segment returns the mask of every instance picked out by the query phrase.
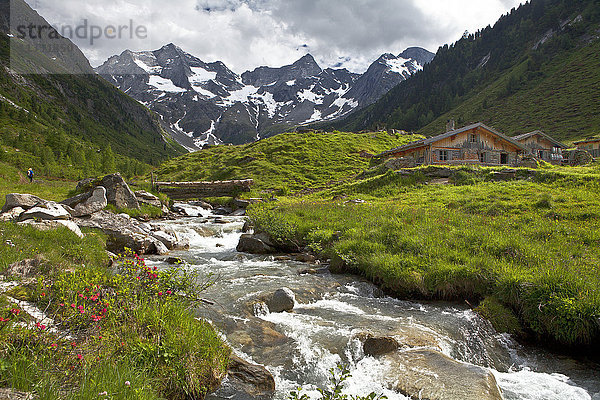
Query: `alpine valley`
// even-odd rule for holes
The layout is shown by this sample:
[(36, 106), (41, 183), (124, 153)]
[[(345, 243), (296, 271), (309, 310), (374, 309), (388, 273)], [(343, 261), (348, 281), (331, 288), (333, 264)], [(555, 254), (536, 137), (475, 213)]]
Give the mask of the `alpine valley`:
[(398, 55), (384, 54), (372, 64), (364, 74), (352, 73), (345, 69), (322, 69), (309, 53), (292, 64), (277, 68), (261, 67), (237, 75), (221, 62), (207, 63), (171, 43), (158, 50), (141, 52), (124, 51), (121, 55), (111, 57), (95, 71), (129, 95), (160, 115), (165, 128), (171, 131), (173, 138), (190, 150), (196, 150), (206, 144), (243, 144), (287, 131), (291, 128), (316, 122), (335, 120), (372, 104), (393, 88), (432, 61), (435, 55), (425, 49), (413, 47)]

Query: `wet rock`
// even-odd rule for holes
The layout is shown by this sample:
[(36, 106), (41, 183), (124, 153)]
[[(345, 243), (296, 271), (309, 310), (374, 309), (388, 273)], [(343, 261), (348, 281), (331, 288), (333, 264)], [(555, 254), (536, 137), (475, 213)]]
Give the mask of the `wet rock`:
[(232, 209), (227, 207), (219, 207), (214, 209), (213, 210), (213, 214), (218, 215), (224, 216), (229, 215), (232, 213)]
[(249, 395), (253, 398), (269, 397), (273, 395), (275, 391), (275, 382), (273, 376), (267, 369), (262, 366), (250, 363), (235, 355), (231, 355), (228, 368), (227, 383), (233, 393), (242, 391), (247, 396), (235, 397), (232, 398), (247, 399)]
[(169, 250), (162, 242), (158, 241), (152, 241), (148, 246), (150, 254), (165, 255), (169, 253)]
[(277, 313), (286, 311), (290, 311), (294, 308), (295, 304), (295, 295), (291, 289), (287, 288), (283, 288), (277, 290), (269, 299), (267, 304), (271, 313)]
[(289, 256), (285, 256), (286, 255), (282, 256), (277, 256), (273, 257), (273, 260), (276, 261), (290, 261), (291, 259), (291, 257)]
[(245, 209), (252, 203), (248, 200), (234, 199), (234, 204), (237, 208), (241, 208)]
[(35, 276), (39, 271), (41, 265), (48, 261), (42, 256), (38, 255), (36, 258), (23, 260), (9, 265), (5, 272), (6, 275), (16, 278), (21, 279), (26, 279)]
[(242, 232), (244, 233), (247, 233), (253, 229), (253, 227), (251, 221), (247, 219), (244, 224), (242, 228)]
[(107, 206), (108, 203), (106, 195), (106, 190), (103, 186), (98, 186), (91, 191), (71, 198), (63, 201), (61, 204), (68, 206), (72, 208), (71, 215), (75, 217), (80, 217), (90, 215), (103, 209)]
[(246, 210), (242, 208), (240, 208), (229, 214), (232, 216), (245, 216), (246, 214)]
[(107, 192), (106, 195), (109, 204), (112, 204), (119, 208), (139, 209), (139, 203), (135, 195), (119, 173), (107, 175), (100, 182), (100, 186), (105, 187)]
[(395, 383), (391, 389), (395, 390), (411, 398), (415, 398), (431, 400), (502, 400), (502, 395), (493, 374), (484, 368), (456, 361), (438, 351), (427, 349), (411, 349), (383, 355), (385, 361), (389, 363)]
[(329, 269), (332, 273), (343, 273), (346, 269), (346, 262), (340, 256), (336, 255), (331, 259)]
[(175, 248), (177, 246), (178, 242), (178, 241), (176, 237), (168, 233), (161, 231), (156, 231), (151, 233), (151, 236), (159, 241), (165, 245), (167, 249), (171, 250)]
[(363, 350), (365, 355), (374, 357), (393, 352), (399, 349), (400, 346), (397, 340), (392, 337), (367, 337), (363, 345)]
[(5, 213), (0, 214), (0, 221), (10, 221), (17, 220), (20, 214), (24, 212), (25, 211), (23, 208), (19, 207), (15, 207)]
[(179, 205), (173, 205), (172, 208), (174, 212), (179, 214), (180, 215), (188, 217), (196, 217), (203, 218), (203, 216), (199, 211), (187, 208), (183, 206)]
[(269, 254), (274, 253), (277, 251), (273, 248), (254, 235), (250, 234), (243, 234), (240, 239), (236, 248), (237, 252), (244, 252), (254, 254)]
[(159, 208), (162, 208), (162, 203), (160, 199), (156, 196), (146, 191), (139, 190), (141, 191), (139, 191), (134, 192), (135, 196), (139, 203), (141, 203), (145, 204)]
[(19, 221), (24, 221), (29, 219), (46, 220), (67, 220), (71, 218), (70, 213), (62, 206), (56, 203), (52, 202), (48, 202), (36, 206), (20, 214), (18, 218)]
[(308, 263), (312, 263), (316, 261), (316, 257), (314, 255), (308, 254), (304, 253), (306, 254), (301, 254), (296, 256), (295, 259), (296, 261)]
[(298, 271), (298, 274), (301, 275), (315, 275), (319, 273), (320, 272), (316, 269), (305, 269)]
[(171, 265), (174, 265), (183, 264), (184, 262), (185, 261), (180, 258), (176, 257), (169, 257), (165, 259), (165, 262)]
[(45, 204), (47, 201), (35, 196), (28, 194), (24, 194), (12, 193), (6, 195), (5, 199), (5, 203), (0, 212), (4, 213), (13, 209), (14, 208), (19, 207), (25, 210), (28, 210), (37, 206)]
[(195, 206), (200, 207), (207, 210), (212, 210), (213, 208), (214, 207), (210, 204), (203, 201), (197, 200), (199, 201), (195, 201), (189, 202), (189, 204)]

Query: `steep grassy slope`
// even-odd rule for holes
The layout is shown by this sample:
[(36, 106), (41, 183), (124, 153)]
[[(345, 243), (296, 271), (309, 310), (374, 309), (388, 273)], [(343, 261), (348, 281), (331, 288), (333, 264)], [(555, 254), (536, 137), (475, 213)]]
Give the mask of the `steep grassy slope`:
[(532, 0), (500, 19), (493, 28), (488, 27), (451, 45), (440, 48), (434, 60), (420, 73), (399, 85), (371, 107), (350, 117), (334, 126), (340, 129), (358, 130), (376, 127), (385, 127), (417, 131), (436, 121), (422, 132), (438, 133), (446, 116), (455, 116), (460, 124), (481, 120), (507, 132), (542, 128), (550, 131), (560, 139), (571, 140), (594, 133), (597, 126), (596, 99), (600, 94), (597, 84), (600, 73), (594, 55), (597, 51), (600, 16), (600, 2), (577, 0)]
[[(511, 136), (540, 129), (560, 140), (571, 142), (584, 136), (600, 133), (600, 60), (597, 56), (600, 51), (600, 41), (597, 40), (591, 44), (577, 49), (564, 58), (553, 59), (550, 63), (540, 66), (539, 78), (527, 79), (528, 62), (524, 62), (514, 67), (501, 78), (468, 100), (420, 130), (424, 135), (434, 135), (444, 131), (447, 119), (454, 119), (463, 123), (484, 121)], [(506, 95), (508, 85), (515, 85), (514, 81), (518, 87), (514, 94)]]
[(255, 180), (255, 189), (260, 190), (277, 190), (281, 193), (327, 185), (350, 177), (364, 170), (369, 165), (369, 159), (360, 155), (362, 151), (374, 154), (417, 139), (413, 136), (391, 136), (384, 132), (359, 134), (335, 132), (331, 133), (287, 133), (246, 145), (213, 147), (199, 152), (190, 154), (165, 162), (155, 172), (157, 180), (191, 181), (208, 180), (222, 180), (251, 178)]

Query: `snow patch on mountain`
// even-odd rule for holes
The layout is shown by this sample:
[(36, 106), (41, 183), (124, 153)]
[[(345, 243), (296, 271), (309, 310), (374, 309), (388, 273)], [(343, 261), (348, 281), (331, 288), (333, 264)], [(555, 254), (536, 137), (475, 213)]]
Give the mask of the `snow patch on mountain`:
[(148, 84), (153, 87), (161, 91), (165, 92), (178, 93), (182, 93), (187, 91), (187, 89), (181, 88), (175, 85), (171, 80), (155, 75), (150, 75), (149, 78)]

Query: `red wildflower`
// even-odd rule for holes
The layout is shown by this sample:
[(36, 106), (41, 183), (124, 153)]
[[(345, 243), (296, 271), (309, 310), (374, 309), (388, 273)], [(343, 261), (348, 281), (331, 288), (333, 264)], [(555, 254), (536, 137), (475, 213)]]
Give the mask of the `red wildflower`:
[(169, 290), (167, 290), (166, 293), (167, 295), (171, 295), (173, 293)]
[(83, 355), (81, 354), (77, 354), (77, 358), (80, 360), (84, 359), (83, 358)]

